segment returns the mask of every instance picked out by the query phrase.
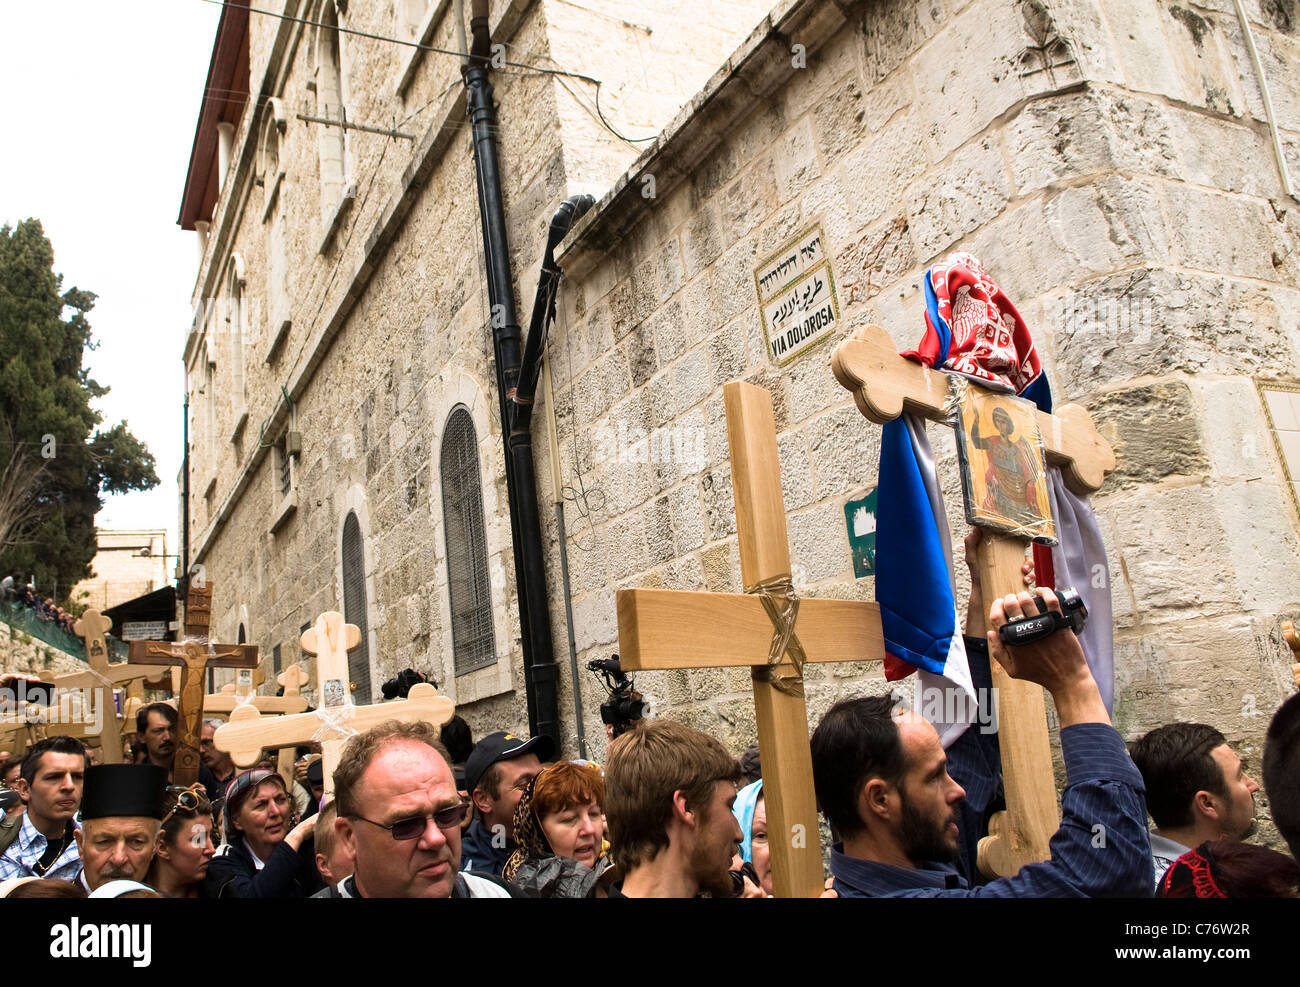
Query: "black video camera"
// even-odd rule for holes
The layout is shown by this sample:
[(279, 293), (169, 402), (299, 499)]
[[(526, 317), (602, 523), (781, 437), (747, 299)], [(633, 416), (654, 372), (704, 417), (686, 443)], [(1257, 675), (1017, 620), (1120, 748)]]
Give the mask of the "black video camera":
[(1044, 638), (1062, 628), (1068, 628), (1078, 635), (1083, 629), (1088, 613), (1082, 598), (1073, 588), (1063, 588), (1055, 591), (1061, 606), (1061, 614), (1048, 610), (1038, 595), (1032, 597), (1038, 615), (1022, 617), (1008, 622), (999, 629), (1000, 640), (1008, 645), (1024, 645)]
[(650, 705), (634, 687), (633, 681), (622, 671), (618, 654), (614, 654), (608, 659), (594, 659), (587, 664), (588, 670), (602, 677), (609, 696), (600, 708), (602, 722), (612, 727), (614, 737), (620, 736), (642, 718), (651, 715)]

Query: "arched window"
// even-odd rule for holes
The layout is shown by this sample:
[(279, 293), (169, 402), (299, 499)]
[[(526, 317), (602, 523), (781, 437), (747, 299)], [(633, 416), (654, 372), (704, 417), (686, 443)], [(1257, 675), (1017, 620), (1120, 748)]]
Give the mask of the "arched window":
[(269, 311), (269, 336), (264, 356), (266, 363), (273, 360), (290, 327), (290, 300), (288, 284), (288, 266), (285, 242), (286, 191), (285, 172), (282, 162), (281, 143), (287, 124), (283, 101), (278, 98), (270, 98), (265, 110), (259, 154), (259, 178), (264, 188), (263, 223), (270, 223), (267, 266)]
[(347, 162), (346, 137), (342, 124), (345, 119), (345, 96), (336, 7), (333, 0), (327, 0), (321, 12), (316, 47), (316, 116), (332, 122), (319, 124), (319, 154), (321, 189), (322, 217), (327, 220), (336, 211), (349, 180)]
[(361, 645), (348, 655), (349, 678), (357, 686), (352, 695), (355, 704), (368, 704), (371, 700), (370, 667), (369, 661), (367, 607), (363, 543), (360, 525), (355, 512), (350, 511), (344, 523), (342, 541), (342, 574), (345, 622), (359, 627)]
[(481, 493), (477, 438), (469, 410), (458, 405), (450, 414), (442, 442), (440, 464), (455, 674), (460, 675), (496, 662), (485, 528)]

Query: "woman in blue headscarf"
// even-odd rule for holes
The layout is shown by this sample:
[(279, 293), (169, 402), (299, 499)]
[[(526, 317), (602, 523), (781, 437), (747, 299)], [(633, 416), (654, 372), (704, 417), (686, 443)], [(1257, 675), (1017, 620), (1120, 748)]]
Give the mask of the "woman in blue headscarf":
[(733, 812), (737, 818), (743, 835), (740, 851), (741, 860), (752, 864), (764, 895), (773, 895), (764, 797), (761, 778), (740, 790), (733, 805)]

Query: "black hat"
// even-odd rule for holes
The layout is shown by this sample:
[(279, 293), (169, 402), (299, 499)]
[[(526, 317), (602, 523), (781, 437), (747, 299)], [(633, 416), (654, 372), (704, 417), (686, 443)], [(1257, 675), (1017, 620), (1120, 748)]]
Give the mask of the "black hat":
[(549, 736), (542, 735), (529, 739), (503, 732), (495, 732), (480, 740), (475, 746), (465, 764), (465, 790), (472, 793), (477, 786), (480, 778), (491, 765), (503, 760), (507, 760), (534, 752), (543, 763), (551, 760), (555, 751), (555, 744)]
[(167, 780), (167, 770), (157, 765), (105, 764), (90, 766), (85, 773), (80, 815), (83, 820), (111, 817), (147, 817), (161, 820), (165, 813), (163, 803)]
[(323, 785), (323, 757), (312, 762), (308, 765), (306, 773), (309, 783), (315, 785)]

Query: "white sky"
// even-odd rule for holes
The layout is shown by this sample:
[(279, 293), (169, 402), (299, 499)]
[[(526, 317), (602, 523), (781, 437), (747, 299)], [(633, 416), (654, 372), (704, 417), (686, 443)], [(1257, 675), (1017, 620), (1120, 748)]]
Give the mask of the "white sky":
[(183, 348), (198, 257), (195, 233), (181, 231), (176, 223), (204, 83), (221, 8), (204, 0), (0, 0), (0, 225), (32, 217), (40, 219), (54, 248), (55, 271), (64, 275), (63, 286), (94, 291), (99, 297), (88, 317), (99, 349), (84, 356), (92, 377), (113, 390), (96, 404), (106, 427), (123, 418), (156, 457), (160, 486), (149, 492), (110, 497), (95, 523), (104, 528), (168, 528), (167, 552), (179, 553), (177, 476), (183, 458)]

